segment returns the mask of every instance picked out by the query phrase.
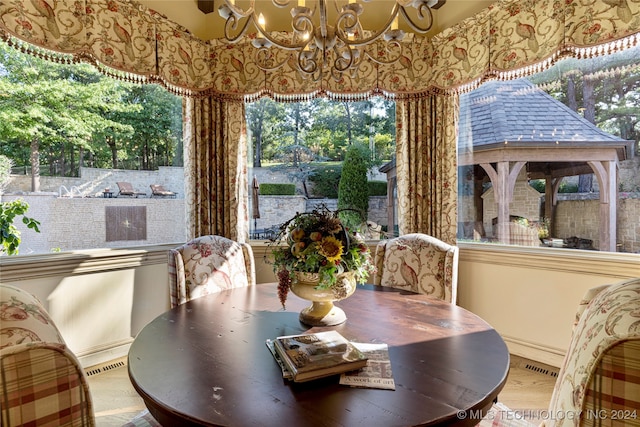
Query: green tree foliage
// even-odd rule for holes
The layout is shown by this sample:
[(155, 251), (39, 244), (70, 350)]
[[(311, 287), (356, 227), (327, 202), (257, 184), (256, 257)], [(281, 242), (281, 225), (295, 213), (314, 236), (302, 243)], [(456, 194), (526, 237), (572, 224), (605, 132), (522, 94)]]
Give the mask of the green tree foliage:
[(16, 217), (22, 217), (22, 221), (28, 228), (38, 232), (40, 223), (36, 220), (25, 216), (29, 206), (26, 202), (20, 199), (7, 202), (0, 202), (0, 255), (5, 253), (9, 255), (17, 255), (19, 251), (19, 247), (21, 240), (21, 233), (14, 224)]
[(86, 164), (97, 167), (121, 167), (123, 160), (137, 160), (137, 168), (151, 168), (160, 164), (169, 164), (181, 139), (181, 100), (156, 86), (126, 84), (102, 75), (93, 67), (87, 64), (64, 65), (52, 63), (18, 51), (0, 42), (0, 144), (2, 151), (13, 159), (18, 166), (31, 165), (34, 176), (40, 175), (40, 164), (49, 165), (49, 170), (41, 172), (54, 175), (76, 175), (78, 166)]
[(308, 102), (292, 103), (278, 103), (265, 97), (246, 106), (246, 114), (253, 151), (254, 166), (262, 165), (263, 162), (275, 162), (296, 164), (295, 155), (308, 152), (315, 161), (322, 160), (343, 161), (348, 145), (358, 143), (368, 146), (378, 162), (390, 160), (394, 154), (395, 140), (395, 103), (379, 98), (374, 98), (368, 101), (344, 103), (318, 98)]
[(366, 146), (355, 144), (350, 146), (347, 150), (342, 170), (338, 194), (338, 209), (350, 209), (340, 213), (340, 217), (349, 228), (355, 229), (366, 222), (368, 210), (369, 193), (367, 181), (367, 174), (371, 163), (370, 158), (370, 152)]
[[(534, 75), (531, 80), (557, 99), (603, 130), (624, 139), (636, 141), (636, 152), (640, 147), (640, 64), (638, 60), (640, 53), (640, 46), (609, 55), (585, 59), (565, 59), (546, 71)], [(578, 192), (586, 192), (591, 190), (591, 182), (593, 174), (580, 176)]]
[(318, 197), (337, 198), (342, 168), (342, 164), (326, 164), (314, 168), (314, 172), (310, 179), (310, 181), (314, 183), (313, 190), (313, 194)]

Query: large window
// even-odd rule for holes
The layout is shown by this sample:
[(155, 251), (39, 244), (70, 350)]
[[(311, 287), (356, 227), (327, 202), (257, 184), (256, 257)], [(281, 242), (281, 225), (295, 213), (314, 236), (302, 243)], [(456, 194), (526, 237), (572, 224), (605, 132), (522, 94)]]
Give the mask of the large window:
[[(350, 195), (354, 197), (363, 196), (368, 203), (367, 210), (363, 219), (369, 222), (373, 229), (366, 230), (371, 238), (379, 238), (381, 234), (389, 232), (387, 210), (387, 186), (385, 174), (379, 171), (380, 167), (391, 160), (395, 151), (395, 103), (379, 98), (358, 102), (337, 102), (319, 98), (308, 102), (288, 103), (279, 103), (263, 97), (258, 101), (247, 105), (246, 112), (250, 145), (249, 153), (250, 211), (250, 236), (254, 239), (270, 238), (281, 224), (297, 212), (310, 211), (322, 203), (331, 209), (337, 209)], [(365, 185), (357, 184), (352, 186), (345, 169), (353, 166), (363, 167)]]
[(492, 81), (460, 97), (459, 162), (459, 240), (534, 246), (542, 246), (640, 253), (640, 236), (637, 231), (640, 208), (640, 162), (636, 155), (640, 138), (640, 48), (635, 48), (607, 56), (584, 60), (564, 59), (548, 70), (525, 79), (504, 82)]
[[(109, 247), (134, 246), (185, 241), (184, 228), (170, 226), (184, 219), (184, 174), (182, 168), (182, 120), (181, 99), (157, 85), (135, 85), (104, 76), (89, 64), (64, 65), (52, 63), (20, 52), (0, 42), (0, 196), (7, 205), (21, 201), (29, 205), (24, 215), (40, 222), (39, 233), (23, 226), (20, 215), (13, 221), (21, 235), (19, 254), (41, 253)], [(179, 195), (174, 199), (152, 198), (151, 184), (160, 184)], [(127, 197), (120, 186), (127, 182), (135, 192)], [(2, 230), (7, 230), (6, 217), (2, 215)], [(0, 255), (5, 255), (10, 250), (0, 250)]]

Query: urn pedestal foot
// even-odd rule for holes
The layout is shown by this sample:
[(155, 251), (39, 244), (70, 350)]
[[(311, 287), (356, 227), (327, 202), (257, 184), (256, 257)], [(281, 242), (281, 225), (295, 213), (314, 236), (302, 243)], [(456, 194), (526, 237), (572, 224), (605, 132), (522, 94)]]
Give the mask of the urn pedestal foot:
[(300, 312), (299, 316), (299, 320), (303, 323), (309, 326), (332, 326), (344, 323), (347, 318), (345, 313), (341, 308), (337, 307), (331, 302), (325, 302), (313, 301), (311, 305)]

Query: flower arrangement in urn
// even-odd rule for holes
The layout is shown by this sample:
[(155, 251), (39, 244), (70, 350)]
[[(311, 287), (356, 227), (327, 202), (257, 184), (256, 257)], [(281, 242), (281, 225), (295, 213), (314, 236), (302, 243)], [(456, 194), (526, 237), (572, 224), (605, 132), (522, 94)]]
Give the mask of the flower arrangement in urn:
[(316, 276), (317, 282), (316, 289), (332, 289), (337, 300), (349, 295), (341, 295), (343, 287), (341, 275), (348, 272), (357, 283), (363, 283), (374, 269), (369, 249), (361, 236), (345, 227), (339, 217), (339, 213), (345, 210), (330, 211), (325, 205), (310, 212), (297, 214), (281, 226), (278, 234), (270, 243), (277, 247), (272, 251), (273, 259), (273, 268), (278, 278), (278, 295), (284, 308), (290, 288), (303, 277)]

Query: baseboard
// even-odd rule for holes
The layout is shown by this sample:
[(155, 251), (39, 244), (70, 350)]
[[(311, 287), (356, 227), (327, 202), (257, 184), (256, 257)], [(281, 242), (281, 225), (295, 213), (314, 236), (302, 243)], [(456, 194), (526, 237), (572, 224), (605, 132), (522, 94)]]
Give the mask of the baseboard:
[(521, 357), (546, 364), (556, 368), (561, 366), (565, 356), (565, 350), (544, 346), (512, 337), (502, 335), (503, 338), (508, 348), (510, 353)]
[(83, 353), (77, 356), (82, 367), (86, 369), (112, 362), (117, 359), (125, 358), (128, 354), (133, 338), (117, 342), (105, 347), (97, 348)]

